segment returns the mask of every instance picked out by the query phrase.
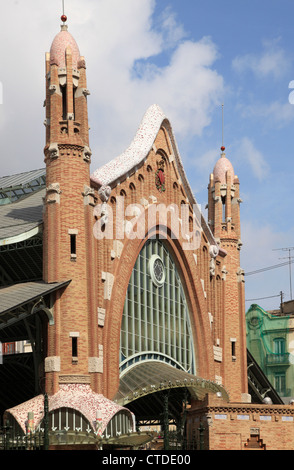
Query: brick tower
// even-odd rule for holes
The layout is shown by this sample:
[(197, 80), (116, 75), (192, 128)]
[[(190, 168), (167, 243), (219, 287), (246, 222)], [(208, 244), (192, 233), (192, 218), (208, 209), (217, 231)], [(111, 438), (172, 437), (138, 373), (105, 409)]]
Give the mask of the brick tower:
[(84, 58), (80, 55), (77, 43), (68, 31), (66, 17), (62, 17), (63, 26), (52, 42), (50, 53), (46, 53), (46, 144), (44, 149), (46, 168), (46, 195), (44, 203), (44, 280), (49, 283), (64, 280), (71, 280), (70, 284), (57, 300), (54, 307), (54, 325), (48, 326), (48, 355), (45, 361), (46, 389), (49, 394), (55, 394), (61, 383), (89, 383), (95, 392), (99, 388), (95, 378), (99, 363), (96, 334), (98, 330), (93, 327), (95, 306), (93, 294), (96, 290), (94, 285), (95, 281), (94, 270), (95, 261), (92, 225), (94, 193), (90, 186), (90, 159), (87, 99), (86, 67)]
[(248, 389), (247, 374), (246, 351), (245, 310), (244, 291), (244, 279), (243, 272), (240, 266), (240, 250), (242, 244), (240, 238), (240, 209), (239, 180), (235, 173), (232, 165), (225, 153), (225, 147), (221, 147), (221, 155), (215, 166), (208, 185), (208, 221), (214, 235), (221, 249), (226, 253), (223, 271), (223, 285), (224, 303), (222, 315), (222, 338), (217, 339), (223, 352), (223, 359), (220, 373), (223, 378), (223, 384), (230, 394), (230, 400), (234, 402), (246, 401)]

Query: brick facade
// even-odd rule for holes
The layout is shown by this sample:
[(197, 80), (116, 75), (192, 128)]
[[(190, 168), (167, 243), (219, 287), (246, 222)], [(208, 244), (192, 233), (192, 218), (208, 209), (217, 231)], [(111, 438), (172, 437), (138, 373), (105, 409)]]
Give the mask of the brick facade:
[[(141, 249), (148, 238), (162, 233), (164, 228), (169, 249), (176, 261), (184, 286), (190, 313), (195, 349), (197, 376), (221, 384), (229, 394), (229, 404), (208, 395), (205, 403), (192, 403), (188, 418), (188, 433), (195, 434), (200, 421), (206, 423), (205, 446), (211, 449), (245, 449), (252, 435), (258, 435), (267, 448), (275, 448), (275, 433), (281, 433), (280, 443), (285, 448), (290, 445), (282, 435), (292, 426), (283, 416), (293, 417), (292, 409), (249, 405), (246, 354), (244, 284), (243, 272), (240, 266), (240, 207), (239, 180), (232, 172), (232, 167), (225, 168), (227, 161), (223, 153), (209, 181), (208, 192), (208, 225), (202, 216), (194, 231), (200, 239), (199, 246), (191, 251), (183, 249), (187, 240), (181, 230), (178, 237), (173, 238), (172, 212), (164, 225), (156, 212), (151, 224), (148, 218), (150, 209), (173, 204), (181, 214), (182, 205), (188, 206), (191, 225), (193, 221), (194, 200), (183, 169), (169, 121), (163, 117), (152, 143), (142, 159), (105, 185), (96, 178), (90, 176), (90, 157), (87, 109), (87, 89), (85, 59), (76, 56), (75, 45), (65, 51), (65, 64), (59, 64), (57, 52), (46, 55), (46, 138), (45, 153), (47, 193), (44, 202), (44, 280), (48, 282), (72, 280), (65, 291), (58, 294), (54, 306), (54, 325), (48, 326), (48, 354), (45, 362), (46, 388), (49, 395), (56, 393), (61, 383), (90, 383), (93, 391), (113, 400), (119, 385), (119, 355), (120, 331), (125, 297), (132, 270)], [(118, 237), (117, 228), (119, 205), (122, 196), (127, 213), (125, 222), (133, 222), (136, 210), (130, 203), (140, 208), (141, 214), (132, 229), (136, 232), (144, 224), (143, 237)], [(156, 183), (156, 172), (160, 163), (164, 171), (166, 189), (161, 192)], [(112, 222), (115, 236), (107, 238)], [(271, 421), (259, 419), (262, 415), (271, 416)], [(97, 233), (105, 236), (98, 240)]]

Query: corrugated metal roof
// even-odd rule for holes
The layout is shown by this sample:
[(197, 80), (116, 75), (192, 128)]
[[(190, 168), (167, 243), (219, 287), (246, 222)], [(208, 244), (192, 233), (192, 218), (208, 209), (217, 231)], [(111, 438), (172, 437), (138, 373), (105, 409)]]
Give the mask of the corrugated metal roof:
[[(5, 287), (0, 289), (0, 330), (1, 328), (1, 319), (3, 322), (3, 315), (39, 297), (54, 291), (62, 287), (67, 285), (70, 281), (66, 281), (55, 283), (46, 283), (42, 281), (31, 282), (16, 284), (11, 286)], [(7, 323), (7, 318), (4, 322)]]
[(10, 204), (0, 206), (0, 241), (7, 240), (7, 244), (9, 243), (9, 239), (26, 233), (41, 225), (42, 224), (43, 198), (45, 194), (45, 189), (32, 192), (30, 195), (23, 198)]
[(8, 176), (0, 177), (0, 190), (10, 188), (21, 185), (22, 186), (27, 184), (31, 182), (40, 177), (45, 176), (46, 172), (45, 168), (42, 169), (34, 170), (17, 174)]

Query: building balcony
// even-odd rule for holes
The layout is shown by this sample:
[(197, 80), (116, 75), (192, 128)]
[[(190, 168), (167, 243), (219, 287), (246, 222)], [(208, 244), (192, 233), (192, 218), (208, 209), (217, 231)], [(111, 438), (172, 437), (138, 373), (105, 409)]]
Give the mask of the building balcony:
[(288, 366), (290, 365), (289, 356), (290, 353), (282, 353), (278, 354), (267, 354), (266, 357), (266, 365), (269, 366), (280, 366), (278, 365), (284, 366)]

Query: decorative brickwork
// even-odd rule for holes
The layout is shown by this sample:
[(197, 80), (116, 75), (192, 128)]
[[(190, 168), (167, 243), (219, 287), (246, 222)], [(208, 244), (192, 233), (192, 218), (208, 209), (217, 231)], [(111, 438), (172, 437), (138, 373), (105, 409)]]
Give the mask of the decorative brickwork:
[[(51, 205), (46, 200), (44, 218), (44, 234), (45, 248), (44, 279), (50, 282), (62, 279), (71, 279), (70, 285), (56, 303), (54, 311), (55, 319), (54, 325), (49, 327), (49, 356), (60, 357), (60, 370), (53, 365), (47, 367), (47, 389), (49, 394), (56, 393), (61, 379), (68, 376), (80, 377), (90, 372), (92, 390), (111, 399), (116, 395), (119, 385), (119, 352), (121, 323), (125, 296), (131, 274), (140, 250), (149, 237), (164, 236), (181, 275), (189, 308), (198, 377), (222, 384), (234, 399), (240, 400), (247, 392), (245, 344), (240, 323), (242, 312), (242, 289), (238, 284), (239, 254), (237, 246), (240, 229), (237, 209), (232, 223), (231, 204), (227, 203), (225, 229), (223, 234), (223, 221), (218, 219), (224, 190), (238, 198), (237, 182), (224, 188), (224, 183), (217, 182), (211, 186), (209, 197), (209, 212), (214, 225), (209, 227), (201, 214), (188, 182), (169, 121), (158, 106), (150, 106), (130, 147), (119, 157), (93, 173), (90, 179), (89, 166), (91, 153), (89, 146), (85, 68), (79, 68), (78, 50), (73, 41), (64, 49), (66, 31), (62, 31), (51, 47), (51, 55), (47, 55), (46, 134), (45, 159), (47, 171), (47, 184), (59, 205)], [(193, 247), (188, 247), (187, 233), (192, 233), (198, 243)], [(161, 207), (168, 207), (165, 220), (161, 219)], [(74, 338), (69, 334), (77, 330), (80, 334)], [(187, 224), (183, 211), (185, 207), (188, 212)], [(119, 220), (122, 205), (124, 221)], [(232, 337), (234, 337), (234, 355), (232, 355)], [(78, 350), (73, 357), (72, 347)]]
[[(75, 42), (64, 26), (53, 42), (51, 52), (46, 54), (46, 132), (45, 155), (47, 191), (44, 200), (44, 282), (71, 281), (65, 290), (56, 294), (53, 311), (54, 320), (48, 326), (48, 349), (45, 361), (46, 388), (51, 404), (77, 407), (93, 420), (97, 403), (105, 407), (105, 427), (108, 418), (120, 408), (111, 402), (118, 393), (120, 382), (120, 339), (124, 305), (130, 280), (137, 258), (147, 240), (158, 237), (164, 240), (181, 280), (191, 328), (195, 374), (201, 381), (219, 385), (210, 389), (204, 401), (198, 403), (194, 395), (188, 412), (187, 431), (190, 441), (198, 436), (200, 422), (205, 428), (205, 449), (246, 449), (257, 443), (260, 448), (275, 449), (278, 443), (283, 448), (293, 448), (294, 438), (293, 426), (294, 408), (249, 404), (246, 353), (244, 283), (244, 274), (240, 266), (241, 235), (239, 182), (232, 165), (223, 152), (210, 177), (208, 189), (208, 223), (204, 218), (188, 182), (170, 123), (157, 104), (149, 108), (130, 147), (117, 158), (90, 174), (91, 150), (89, 146), (86, 67)], [(26, 405), (21, 408), (22, 426), (24, 419)], [(87, 397), (86, 409), (78, 400)], [(222, 398), (215, 395), (221, 390), (225, 391)], [(40, 399), (34, 401), (38, 409)]]

